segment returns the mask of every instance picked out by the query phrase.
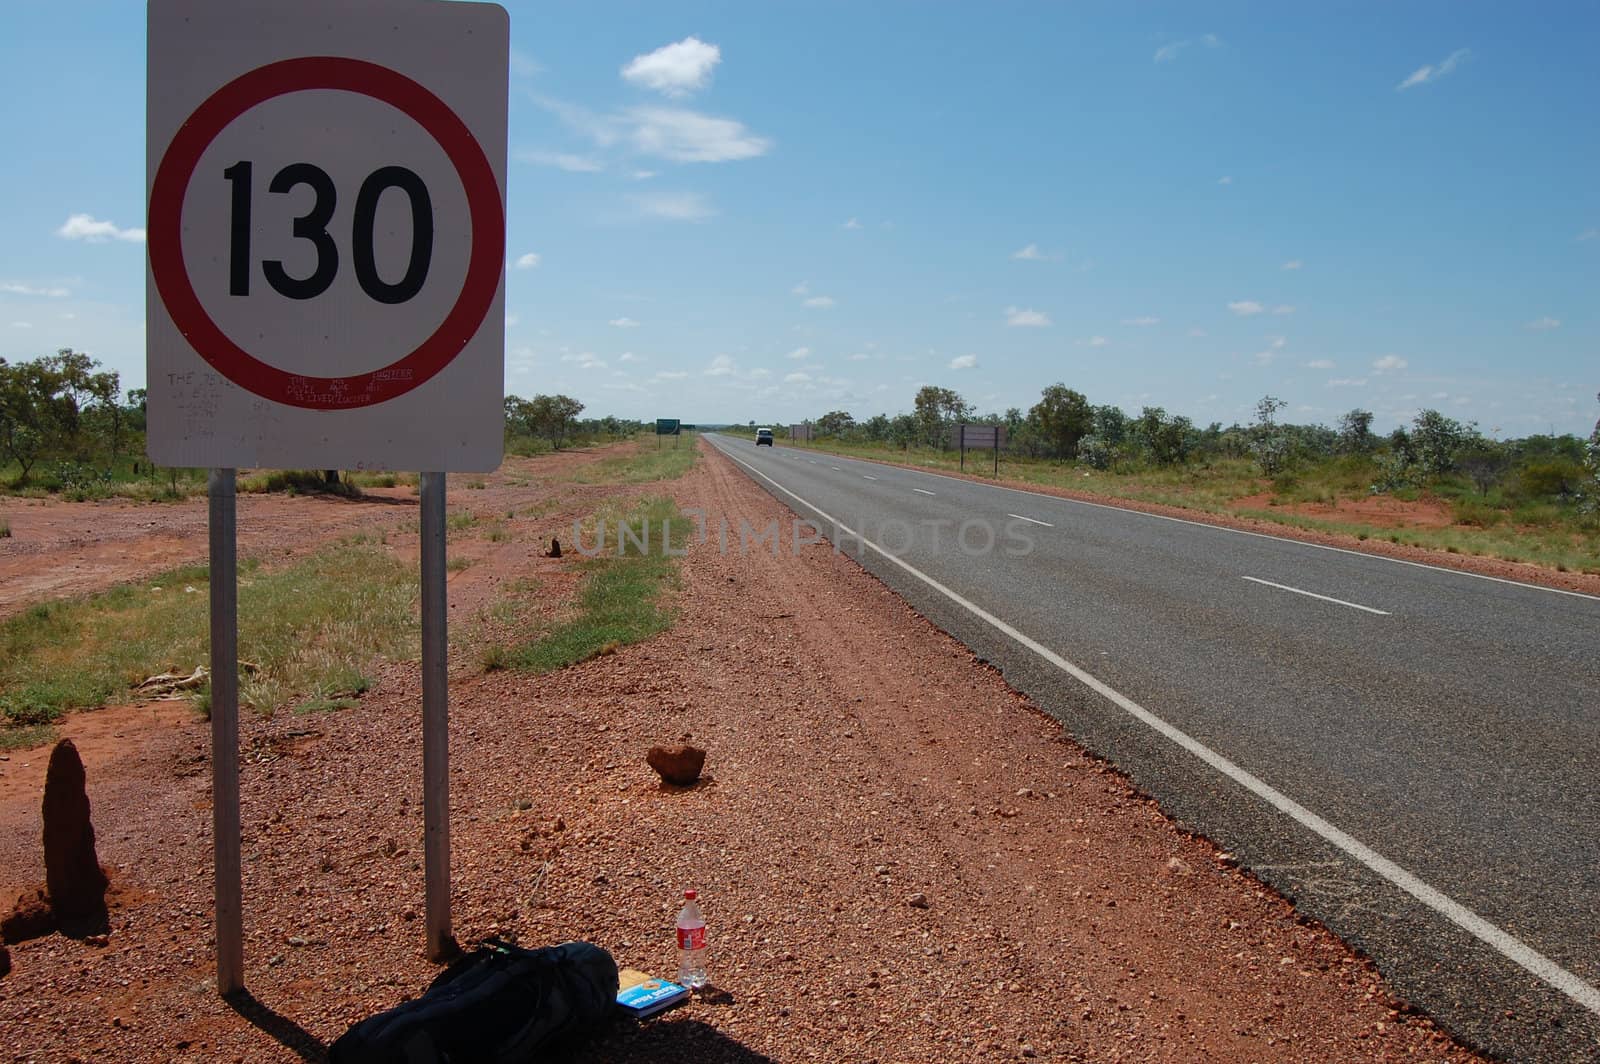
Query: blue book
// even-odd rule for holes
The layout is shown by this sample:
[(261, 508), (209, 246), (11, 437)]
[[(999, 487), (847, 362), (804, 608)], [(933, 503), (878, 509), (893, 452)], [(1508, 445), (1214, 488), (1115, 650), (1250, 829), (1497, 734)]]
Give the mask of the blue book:
[(636, 1018), (648, 1017), (680, 1003), (689, 997), (690, 992), (688, 988), (668, 980), (656, 978), (634, 969), (623, 969), (619, 974), (618, 1004), (623, 1010)]

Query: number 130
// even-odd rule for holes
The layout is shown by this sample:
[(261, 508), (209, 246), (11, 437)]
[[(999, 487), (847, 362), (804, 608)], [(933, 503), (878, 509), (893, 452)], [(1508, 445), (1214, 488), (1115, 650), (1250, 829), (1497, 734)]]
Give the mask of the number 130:
[[(431, 261), (434, 227), (431, 201), (426, 185), (416, 173), (402, 166), (385, 166), (368, 175), (357, 194), (352, 233), (354, 267), (361, 289), (375, 301), (386, 304), (402, 304), (418, 294), (426, 279)], [(286, 165), (270, 181), (268, 192), (285, 195), (298, 185), (308, 185), (316, 195), (311, 210), (293, 222), (293, 237), (310, 241), (316, 249), (316, 267), (307, 277), (290, 276), (281, 260), (264, 260), (260, 266), (267, 283), (282, 296), (299, 300), (316, 298), (331, 286), (339, 269), (339, 251), (327, 228), (336, 208), (337, 196), (333, 180), (322, 168), (304, 162)], [(405, 193), (410, 203), (413, 227), (411, 253), (404, 276), (393, 285), (383, 281), (376, 267), (374, 230), (378, 203), (383, 193), (392, 187)], [(252, 161), (240, 161), (223, 171), (231, 189), (229, 291), (232, 296), (249, 296), (251, 277)]]

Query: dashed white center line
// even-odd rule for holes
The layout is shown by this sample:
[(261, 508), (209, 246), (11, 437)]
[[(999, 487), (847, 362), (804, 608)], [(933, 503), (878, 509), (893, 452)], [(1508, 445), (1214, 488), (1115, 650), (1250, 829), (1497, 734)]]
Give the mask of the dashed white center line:
[(834, 471), (840, 471), (840, 467), (834, 466), (829, 467)]
[(1389, 612), (1300, 589), (1245, 575), (1243, 579), (1259, 584), (1364, 611), (1370, 613), (1383, 616), (1390, 616)]
[(932, 496), (937, 493), (923, 489), (917, 488), (913, 488), (912, 491), (927, 495)]
[(864, 479), (875, 481), (879, 479), (869, 475), (862, 475)]
[(1053, 524), (1021, 515), (1012, 513), (1008, 513), (1006, 516), (1045, 527), (1055, 527)]

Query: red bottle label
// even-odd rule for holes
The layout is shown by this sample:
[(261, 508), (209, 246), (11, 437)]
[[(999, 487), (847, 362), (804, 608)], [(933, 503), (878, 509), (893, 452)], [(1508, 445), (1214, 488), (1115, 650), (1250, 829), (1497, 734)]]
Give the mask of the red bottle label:
[(679, 949), (686, 950), (697, 950), (705, 947), (705, 936), (706, 930), (705, 925), (692, 928), (677, 927), (677, 936)]

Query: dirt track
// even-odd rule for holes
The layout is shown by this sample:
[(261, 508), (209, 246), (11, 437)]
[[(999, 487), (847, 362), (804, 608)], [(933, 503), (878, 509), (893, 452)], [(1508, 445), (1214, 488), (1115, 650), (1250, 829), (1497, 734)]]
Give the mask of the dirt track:
[[(1084, 1060), (1372, 1060), (1469, 1058), (1425, 1021), (1403, 1015), (1371, 967), (1163, 817), (956, 644), (826, 544), (789, 555), (719, 553), (714, 537), (686, 560), (679, 624), (659, 638), (542, 679), (499, 673), (465, 676), (453, 685), (451, 738), (457, 936), (511, 932), (528, 945), (583, 937), (609, 948), (621, 963), (670, 974), (671, 916), (683, 886), (699, 886), (709, 918), (715, 994), (650, 1023), (615, 1027), (580, 1059), (909, 1061), (1041, 1058)], [(397, 664), (359, 708), (332, 716), (243, 722), (247, 982), (270, 1013), (241, 1018), (210, 991), (208, 747), (202, 725), (164, 719), (151, 728), (129, 710), (117, 756), (89, 774), (102, 855), (122, 889), (105, 949), (55, 936), (13, 947), (14, 973), (0, 981), (0, 1046), (28, 1059), (294, 1059), (286, 1041), (311, 1058), (348, 1023), (417, 991), (433, 973), (423, 960), (416, 666)], [(789, 514), (721, 459), (713, 457), (668, 490), (709, 516), (761, 525)], [(37, 795), (19, 784), (0, 790), (0, 866), (39, 879)], [(710, 751), (707, 780), (690, 792), (663, 791), (642, 760), (648, 746), (687, 734)], [(508, 579), (512, 556), (465, 570)]]

